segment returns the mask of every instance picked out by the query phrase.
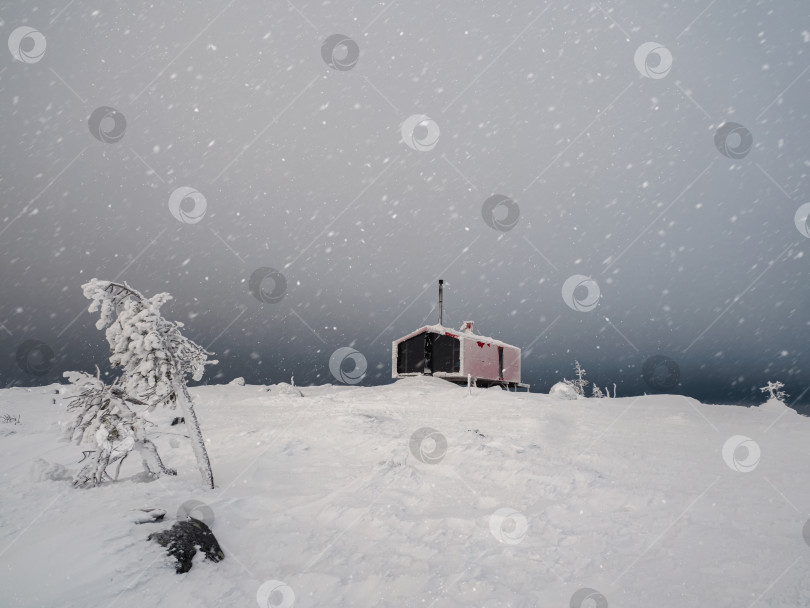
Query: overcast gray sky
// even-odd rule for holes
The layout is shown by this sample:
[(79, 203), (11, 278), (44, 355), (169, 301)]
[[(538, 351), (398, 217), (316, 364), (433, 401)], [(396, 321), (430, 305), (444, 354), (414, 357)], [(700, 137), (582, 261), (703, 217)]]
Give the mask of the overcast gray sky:
[[(0, 22), (9, 47), (0, 60), (3, 137), (0, 143), (0, 247), (3, 292), (0, 308), (3, 386), (56, 381), (65, 369), (89, 369), (106, 361), (107, 345), (79, 289), (89, 278), (124, 280), (147, 295), (168, 290), (176, 298), (165, 311), (221, 361), (206, 377), (220, 383), (240, 374), (250, 382), (334, 383), (328, 359), (338, 347), (353, 346), (369, 361), (365, 385), (390, 381), (390, 342), (436, 317), (436, 280), (446, 279), (446, 325), (473, 319), (479, 332), (524, 347), (523, 380), (544, 391), (580, 360), (599, 385), (618, 383), (620, 395), (655, 390), (642, 378), (643, 363), (656, 354), (677, 364), (678, 383), (669, 389), (710, 401), (756, 401), (766, 380), (783, 380), (794, 399), (806, 389), (810, 300), (807, 213), (810, 156), (810, 13), (804, 0), (755, 1), (453, 2), (318, 3), (314, 2), (4, 2)], [(260, 267), (275, 270), (286, 284), (255, 280), (274, 301), (251, 294), (249, 279)], [(44, 346), (53, 350), (54, 360), (36, 368)]]

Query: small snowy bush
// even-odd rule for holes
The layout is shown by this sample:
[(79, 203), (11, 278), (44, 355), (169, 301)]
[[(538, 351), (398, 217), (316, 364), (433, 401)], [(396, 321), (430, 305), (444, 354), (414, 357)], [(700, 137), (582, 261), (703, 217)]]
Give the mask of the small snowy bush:
[(575, 370), (576, 379), (570, 382), (572, 386), (578, 395), (584, 397), (585, 395), (585, 389), (589, 382), (583, 378), (586, 374), (585, 370), (581, 366), (579, 362), (575, 361)]
[[(148, 407), (146, 403), (129, 396), (120, 388), (118, 379), (111, 385), (106, 385), (98, 376), (94, 377), (82, 372), (65, 372), (65, 375), (78, 391), (68, 405), (68, 409), (77, 412), (66, 432), (66, 437), (80, 445), (84, 444), (93, 449), (83, 451), (84, 457), (81, 462), (88, 461), (75, 476), (73, 482), (76, 487), (91, 487), (99, 485), (106, 479), (113, 481), (117, 480), (121, 465), (132, 450), (140, 452), (145, 471), (154, 476), (160, 474), (177, 475), (175, 471), (164, 466), (155, 446), (145, 435), (145, 422), (141, 415)], [(107, 471), (108, 467), (118, 462), (114, 478)]]
[(567, 386), (574, 395), (573, 399), (580, 397), (585, 397), (585, 389), (590, 382), (584, 379), (586, 373), (578, 361), (575, 361), (575, 368), (574, 370), (576, 379), (570, 380), (564, 378), (562, 382), (552, 388), (552, 390), (560, 384)]
[(559, 382), (552, 386), (549, 392), (549, 395), (561, 399), (570, 400), (574, 400), (579, 397), (573, 387), (568, 382)]
[(769, 393), (769, 401), (778, 401), (784, 403), (784, 401), (789, 395), (780, 389), (784, 388), (784, 384), (778, 381), (776, 382), (769, 381), (765, 387), (761, 387), (760, 391)]
[(14, 425), (19, 425), (21, 420), (21, 415), (14, 416), (10, 414), (4, 413), (0, 413), (0, 423), (6, 423)]

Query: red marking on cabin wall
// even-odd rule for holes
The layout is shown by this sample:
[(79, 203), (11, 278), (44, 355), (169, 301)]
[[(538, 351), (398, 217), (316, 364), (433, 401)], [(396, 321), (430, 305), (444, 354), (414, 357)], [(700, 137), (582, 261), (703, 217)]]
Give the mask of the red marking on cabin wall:
[(477, 342), (476, 342), (479, 347), (479, 348), (483, 348), (484, 345), (487, 344), (485, 345), (489, 346), (489, 344), (479, 341)]
[(449, 332), (445, 332), (445, 335), (453, 338), (457, 338), (458, 336)]

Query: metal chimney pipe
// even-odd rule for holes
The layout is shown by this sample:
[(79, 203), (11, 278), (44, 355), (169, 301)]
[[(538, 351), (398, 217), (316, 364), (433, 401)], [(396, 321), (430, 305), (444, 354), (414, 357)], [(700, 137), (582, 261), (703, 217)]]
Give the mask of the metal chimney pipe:
[(443, 280), (439, 278), (439, 290), (438, 317), (438, 321), (439, 325), (442, 325), (443, 315)]

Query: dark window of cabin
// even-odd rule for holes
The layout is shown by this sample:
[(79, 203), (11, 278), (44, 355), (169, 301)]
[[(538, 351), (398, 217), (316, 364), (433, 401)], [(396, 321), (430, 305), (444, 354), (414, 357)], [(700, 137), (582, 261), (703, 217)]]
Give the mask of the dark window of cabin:
[(398, 344), (397, 363), (397, 373), (423, 373), (425, 369), (425, 334), (420, 334)]
[(460, 372), (460, 343), (458, 338), (440, 334), (432, 334), (432, 349), (431, 368), (433, 372)]
[(503, 380), (504, 374), (504, 360), (503, 347), (499, 346), (498, 348), (499, 366), (499, 378)]
[(444, 372), (457, 373), (460, 369), (460, 339), (432, 332), (428, 332), (413, 337), (398, 344), (397, 357), (397, 373), (423, 373)]

